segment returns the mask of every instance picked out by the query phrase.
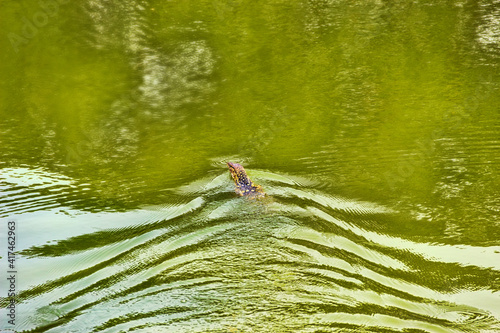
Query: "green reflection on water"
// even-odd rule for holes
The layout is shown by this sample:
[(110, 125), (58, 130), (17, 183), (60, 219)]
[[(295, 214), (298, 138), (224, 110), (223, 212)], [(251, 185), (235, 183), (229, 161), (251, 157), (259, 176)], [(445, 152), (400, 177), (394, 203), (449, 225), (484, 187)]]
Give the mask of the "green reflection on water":
[[(323, 196), (282, 188), (272, 182), (288, 174), (306, 181), (288, 184), (292, 187), (311, 186), (326, 194), (385, 205), (394, 214), (380, 217), (375, 213), (367, 221), (344, 214), (346, 221), (373, 231), (418, 242), (483, 246), (498, 245), (500, 194), (498, 32), (500, 5), (471, 1), (453, 2), (401, 3), (332, 1), (238, 1), (86, 1), (79, 3), (60, 1), (49, 10), (39, 3), (28, 4), (9, 1), (0, 2), (0, 118), (0, 165), (3, 178), (2, 188), (10, 191), (4, 207), (8, 214), (45, 208), (36, 198), (24, 201), (15, 197), (18, 190), (44, 197), (54, 195), (58, 205), (89, 211), (125, 211), (144, 205), (187, 202), (204, 190), (190, 187), (184, 192), (171, 189), (207, 178), (217, 183), (207, 190), (231, 191), (229, 178), (224, 179), (225, 161), (240, 162), (249, 167), (249, 172), (264, 179), (263, 187), (299, 206), (306, 200), (324, 200)], [(15, 185), (13, 168), (42, 168), (48, 172), (66, 175), (75, 181), (71, 189), (64, 192), (49, 186)], [(99, 240), (91, 232), (76, 239), (80, 250), (91, 247)], [(469, 283), (484, 287), (483, 277), (475, 271)], [(108, 236), (114, 231), (95, 233), (111, 242), (127, 234)], [(221, 207), (221, 214), (235, 208), (230, 205)], [(443, 283), (435, 280), (435, 288), (443, 288)], [(60, 250), (47, 246), (47, 253)], [(144, 230), (131, 227), (132, 233)], [(485, 280), (496, 281), (493, 274)]]
[[(489, 222), (498, 217), (498, 103), (497, 57), (483, 35), (492, 28), (475, 16), (490, 15), (496, 7), (478, 8), (473, 5), (435, 4), (431, 6), (404, 4), (304, 2), (251, 3), (240, 1), (197, 4), (190, 2), (151, 2), (145, 6), (129, 1), (119, 3), (90, 2), (82, 7), (63, 2), (42, 26), (43, 6), (22, 7), (13, 3), (2, 3), (2, 32), (27, 39), (16, 47), (3, 38), (2, 89), (3, 166), (36, 165), (84, 179), (97, 188), (103, 200), (116, 201), (125, 206), (143, 199), (156, 203), (156, 192), (201, 177), (231, 158), (259, 168), (312, 175), (334, 191), (396, 204), (440, 228), (445, 236), (471, 242), (498, 237), (498, 228)], [(464, 225), (460, 217), (465, 215), (481, 228)], [(27, 37), (30, 24), (34, 24), (37, 32)]]

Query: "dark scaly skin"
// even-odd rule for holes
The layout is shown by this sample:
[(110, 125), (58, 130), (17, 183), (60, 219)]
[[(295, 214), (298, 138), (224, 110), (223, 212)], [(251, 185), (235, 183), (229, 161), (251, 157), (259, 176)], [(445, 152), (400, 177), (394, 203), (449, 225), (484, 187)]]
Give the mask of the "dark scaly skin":
[(235, 190), (238, 195), (243, 196), (266, 196), (261, 186), (253, 183), (248, 176), (244, 168), (240, 164), (228, 162), (227, 164), (229, 168), (232, 177), (236, 185), (236, 189)]

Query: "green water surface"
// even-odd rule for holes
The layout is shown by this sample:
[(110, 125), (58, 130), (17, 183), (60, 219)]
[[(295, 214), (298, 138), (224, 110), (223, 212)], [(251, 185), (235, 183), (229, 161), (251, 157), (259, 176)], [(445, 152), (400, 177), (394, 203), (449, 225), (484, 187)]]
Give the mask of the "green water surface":
[[(16, 1), (0, 0), (0, 240), (2, 284), (7, 273), (7, 221), (16, 221), (18, 281), (17, 316), (13, 326), (0, 311), (0, 329), (49, 332), (500, 332), (500, 3), (493, 1), (349, 1), (310, 0), (296, 1), (72, 0)], [(268, 194), (267, 200), (255, 202), (236, 197), (226, 165), (228, 161), (241, 163)]]

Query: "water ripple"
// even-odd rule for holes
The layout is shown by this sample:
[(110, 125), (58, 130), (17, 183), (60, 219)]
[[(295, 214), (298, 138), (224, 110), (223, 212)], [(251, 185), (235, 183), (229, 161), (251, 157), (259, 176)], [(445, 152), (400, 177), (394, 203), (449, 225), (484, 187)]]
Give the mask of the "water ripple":
[[(83, 212), (61, 215), (48, 208), (43, 212), (16, 214), (20, 234), (26, 236), (21, 243), (18, 261), (24, 277), (20, 282), (18, 313), (23, 320), (18, 329), (44, 332), (114, 332), (119, 331), (194, 332), (256, 331), (260, 332), (373, 331), (398, 332), (412, 330), (427, 332), (472, 332), (500, 328), (499, 295), (499, 248), (433, 244), (391, 236), (368, 228), (370, 220), (394, 219), (398, 213), (382, 205), (332, 195), (304, 185), (307, 181), (288, 176), (248, 170), (259, 177), (270, 196), (262, 201), (236, 197), (232, 192), (233, 187), (226, 173), (199, 180), (171, 191), (173, 200), (161, 206), (146, 207), (126, 212)], [(69, 179), (45, 178), (46, 174), (29, 185), (47, 188), (58, 186), (63, 196), (70, 193), (59, 186), (78, 186)], [(40, 225), (40, 213), (53, 217), (52, 224)], [(480, 276), (484, 284), (471, 286)], [(38, 199), (43, 204), (53, 199), (42, 197), (48, 193)], [(9, 181), (12, 187), (20, 185)]]

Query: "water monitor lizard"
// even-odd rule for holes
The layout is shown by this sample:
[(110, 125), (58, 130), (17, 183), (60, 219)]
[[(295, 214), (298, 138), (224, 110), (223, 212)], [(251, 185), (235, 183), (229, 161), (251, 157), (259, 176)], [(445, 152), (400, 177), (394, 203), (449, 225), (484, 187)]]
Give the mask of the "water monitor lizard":
[(248, 176), (244, 168), (240, 164), (228, 162), (227, 164), (232, 177), (236, 185), (236, 189), (235, 190), (238, 195), (243, 196), (265, 196), (265, 193), (262, 187), (253, 183)]

